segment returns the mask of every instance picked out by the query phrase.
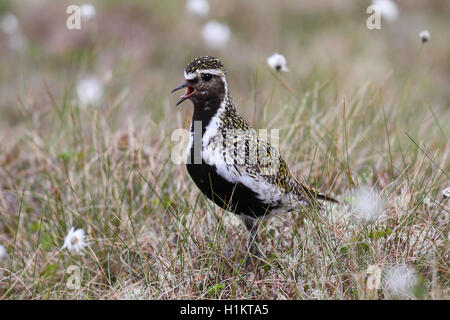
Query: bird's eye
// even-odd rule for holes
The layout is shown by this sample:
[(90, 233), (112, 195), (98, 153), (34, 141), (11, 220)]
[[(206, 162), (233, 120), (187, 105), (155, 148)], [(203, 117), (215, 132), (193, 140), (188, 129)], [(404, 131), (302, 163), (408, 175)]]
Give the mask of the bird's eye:
[(211, 74), (203, 74), (202, 76), (202, 80), (207, 82), (207, 81), (211, 80), (212, 76)]

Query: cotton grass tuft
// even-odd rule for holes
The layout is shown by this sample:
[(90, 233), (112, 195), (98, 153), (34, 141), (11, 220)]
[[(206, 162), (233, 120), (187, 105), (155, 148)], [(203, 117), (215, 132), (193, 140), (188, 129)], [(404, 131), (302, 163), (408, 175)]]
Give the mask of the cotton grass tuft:
[(370, 188), (365, 186), (355, 191), (352, 197), (352, 211), (354, 215), (362, 220), (367, 222), (374, 221), (383, 214), (383, 201), (381, 197), (376, 190)]
[(75, 230), (73, 226), (69, 231), (65, 238), (64, 244), (61, 249), (67, 248), (68, 250), (72, 252), (81, 253), (87, 245), (87, 243), (85, 240), (85, 232), (83, 229), (79, 229)]
[(417, 275), (415, 270), (403, 264), (390, 267), (386, 271), (384, 279), (384, 286), (387, 292), (390, 296), (394, 297), (403, 298), (410, 297), (414, 294), (412, 292), (417, 283)]
[(281, 71), (288, 72), (289, 70), (286, 66), (286, 61), (285, 57), (281, 54), (277, 53), (274, 53), (273, 55), (267, 58), (267, 62), (269, 66), (273, 69), (277, 71)]

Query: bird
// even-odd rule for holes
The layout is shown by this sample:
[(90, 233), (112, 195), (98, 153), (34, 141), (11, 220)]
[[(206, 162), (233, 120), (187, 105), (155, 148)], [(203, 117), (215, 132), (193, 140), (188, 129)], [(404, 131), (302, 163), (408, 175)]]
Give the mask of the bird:
[(319, 193), (312, 188), (301, 183), (291, 174), (287, 165), (276, 148), (257, 134), (246, 119), (239, 114), (238, 109), (232, 98), (227, 78), (227, 73), (221, 60), (211, 56), (200, 56), (189, 62), (184, 71), (185, 81), (171, 91), (172, 93), (185, 88), (187, 92), (176, 102), (176, 106), (189, 99), (193, 104), (193, 112), (190, 127), (189, 143), (186, 152), (186, 166), (189, 174), (195, 184), (207, 198), (223, 209), (239, 215), (248, 231), (247, 253), (243, 264), (258, 256), (255, 243), (260, 222), (276, 215), (304, 208), (323, 208), (319, 200), (334, 202), (339, 202), (330, 196)]

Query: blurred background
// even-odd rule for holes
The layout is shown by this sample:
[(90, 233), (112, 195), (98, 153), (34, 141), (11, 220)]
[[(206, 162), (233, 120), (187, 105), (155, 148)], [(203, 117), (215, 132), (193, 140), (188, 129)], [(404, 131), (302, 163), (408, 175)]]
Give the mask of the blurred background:
[[(53, 111), (51, 99), (57, 102), (87, 99), (77, 95), (77, 91), (89, 91), (86, 98), (106, 111), (112, 109), (119, 122), (131, 115), (137, 122), (144, 116), (159, 122), (165, 113), (174, 114), (174, 98), (168, 92), (182, 80), (184, 66), (194, 57), (207, 54), (222, 57), (227, 68), (234, 97), (250, 119), (254, 119), (258, 109), (245, 107), (256, 97), (256, 104), (266, 97), (259, 91), (273, 84), (266, 77), (266, 58), (276, 52), (284, 54), (290, 72), (282, 75), (299, 95), (317, 85), (328, 84), (326, 95), (334, 96), (336, 104), (342, 102), (342, 96), (354, 94), (358, 89), (354, 85), (367, 82), (384, 92), (386, 100), (399, 93), (416, 61), (420, 45), (419, 32), (428, 28), (432, 37), (420, 58), (420, 75), (414, 74), (410, 92), (414, 94), (409, 102), (421, 104), (431, 103), (439, 110), (448, 109), (450, 92), (450, 3), (446, 1), (396, 1), (397, 11), (383, 16), (380, 30), (369, 30), (366, 26), (368, 1), (299, 1), (291, 0), (269, 1), (254, 0), (242, 1), (188, 1), (184, 0), (162, 1), (93, 1), (88, 3), (69, 1), (31, 0), (0, 0), (1, 29), (0, 34), (0, 135), (2, 139), (20, 134), (17, 130), (24, 124), (24, 112), (32, 115), (36, 126), (45, 126), (46, 116)], [(65, 26), (69, 15), (65, 10), (71, 4), (82, 5), (81, 29), (70, 30)], [(225, 39), (210, 43), (205, 36), (205, 25), (214, 20), (220, 27), (210, 29), (211, 37)], [(334, 113), (334, 105), (323, 106)]]

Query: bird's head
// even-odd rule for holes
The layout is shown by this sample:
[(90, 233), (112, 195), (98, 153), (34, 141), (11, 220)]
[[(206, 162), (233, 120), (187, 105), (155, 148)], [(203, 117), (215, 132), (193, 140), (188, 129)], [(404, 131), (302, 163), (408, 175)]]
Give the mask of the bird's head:
[(177, 106), (187, 99), (191, 100), (195, 105), (215, 101), (221, 102), (227, 94), (228, 90), (227, 86), (226, 73), (222, 62), (217, 58), (209, 56), (204, 56), (193, 59), (187, 66), (184, 72), (185, 82), (171, 91), (173, 92), (186, 87), (186, 93), (180, 98), (176, 104)]

